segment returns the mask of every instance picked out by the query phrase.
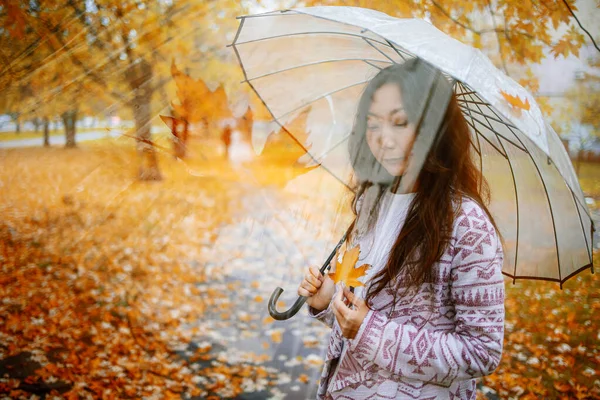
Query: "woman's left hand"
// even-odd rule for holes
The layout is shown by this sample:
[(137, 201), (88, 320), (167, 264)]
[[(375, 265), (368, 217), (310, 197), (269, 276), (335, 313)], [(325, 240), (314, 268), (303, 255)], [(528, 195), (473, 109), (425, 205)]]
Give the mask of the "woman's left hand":
[[(343, 337), (350, 339), (353, 339), (356, 335), (369, 310), (368, 306), (363, 299), (356, 296), (346, 287), (344, 285), (343, 290), (339, 290), (333, 299), (332, 304), (332, 308), (335, 316), (340, 326)], [(344, 298), (348, 300), (349, 304), (354, 304), (354, 309), (349, 308), (344, 301)]]

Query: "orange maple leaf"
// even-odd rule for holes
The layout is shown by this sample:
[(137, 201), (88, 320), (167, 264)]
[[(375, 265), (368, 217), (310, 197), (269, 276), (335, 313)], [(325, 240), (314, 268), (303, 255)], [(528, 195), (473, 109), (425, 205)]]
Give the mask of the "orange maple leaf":
[[(277, 133), (271, 133), (268, 137), (260, 156), (256, 157), (255, 161), (261, 168), (260, 180), (266, 184), (281, 187), (285, 186), (289, 181), (318, 167), (318, 165), (311, 166), (307, 166), (298, 161), (300, 157), (304, 156), (311, 147), (307, 142), (308, 136), (306, 132), (306, 121), (309, 109), (301, 113), (288, 124), (286, 124), (286, 128), (293, 133), (294, 139), (282, 129)], [(269, 173), (270, 168), (275, 170)]]
[[(306, 149), (310, 149), (310, 146), (306, 144), (308, 137), (306, 130), (306, 122), (309, 111), (309, 107), (291, 121), (285, 125), (288, 131), (286, 133), (282, 127), (278, 133), (271, 133), (268, 137), (260, 157), (272, 159), (272, 161), (277, 161), (283, 158), (295, 162), (307, 152), (298, 144), (301, 142)], [(294, 137), (293, 139), (288, 132), (293, 133)]]
[(567, 58), (570, 52), (577, 56), (578, 54), (578, 50), (576, 46), (572, 44), (570, 40), (565, 39), (561, 39), (551, 50), (551, 52), (556, 59), (560, 54), (565, 58)]
[(358, 260), (360, 252), (360, 246), (356, 246), (346, 251), (343, 256), (341, 264), (338, 260), (336, 264), (335, 272), (329, 273), (329, 275), (335, 283), (344, 282), (346, 286), (351, 286), (355, 287), (364, 286), (358, 279), (364, 276), (366, 272), (372, 265), (364, 264), (356, 269), (355, 266)]
[(556, 390), (562, 393), (570, 392), (571, 386), (568, 382), (561, 382), (555, 381), (553, 385)]
[(520, 97), (509, 94), (501, 90), (500, 92), (505, 99), (511, 106), (520, 108), (521, 109), (528, 110), (530, 109), (530, 105), (527, 98), (524, 102), (522, 101)]
[(180, 103), (171, 102), (171, 105), (177, 117), (191, 123), (202, 121), (204, 119), (214, 119), (216, 120), (231, 117), (231, 111), (229, 108), (227, 96), (222, 83), (212, 92), (202, 79), (193, 79), (188, 75), (179, 70), (173, 60), (171, 67), (171, 74), (175, 82), (177, 89), (177, 97)]

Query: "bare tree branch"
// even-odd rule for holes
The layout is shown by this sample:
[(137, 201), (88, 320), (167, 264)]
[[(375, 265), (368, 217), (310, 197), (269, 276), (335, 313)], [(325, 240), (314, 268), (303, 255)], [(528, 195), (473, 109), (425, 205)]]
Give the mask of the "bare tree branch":
[[(438, 3), (434, 0), (432, 0), (432, 4), (438, 8), (445, 16), (458, 25), (467, 30), (478, 35), (489, 33), (493, 33), (497, 34), (500, 33), (505, 34), (505, 29), (497, 28), (494, 23), (494, 29), (486, 29), (478, 30), (470, 26), (463, 23), (450, 15), (450, 13), (446, 10)], [(546, 41), (531, 34), (527, 32), (519, 31), (514, 31), (514, 33), (521, 35), (533, 40), (538, 40), (547, 45), (552, 47), (552, 43)]]
[(590, 32), (585, 29), (571, 8), (566, 0), (563, 0), (563, 2), (568, 9), (571, 14), (578, 24), (581, 29), (586, 33), (591, 40), (595, 48), (600, 52), (600, 49), (596, 43)]

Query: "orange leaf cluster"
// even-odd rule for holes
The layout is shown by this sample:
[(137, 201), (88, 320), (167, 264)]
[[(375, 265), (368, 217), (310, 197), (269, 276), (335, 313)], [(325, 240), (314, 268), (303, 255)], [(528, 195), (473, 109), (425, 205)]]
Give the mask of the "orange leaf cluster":
[(551, 52), (557, 59), (561, 54), (565, 59), (572, 53), (575, 57), (579, 57), (579, 50), (585, 42), (585, 36), (574, 27), (571, 27), (565, 35), (552, 47)]

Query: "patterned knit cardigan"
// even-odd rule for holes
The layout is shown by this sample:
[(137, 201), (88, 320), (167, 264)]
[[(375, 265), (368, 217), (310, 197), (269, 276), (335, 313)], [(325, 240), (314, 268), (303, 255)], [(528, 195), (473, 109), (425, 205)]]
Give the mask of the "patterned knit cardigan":
[[(309, 306), (308, 314), (332, 328), (316, 399), (408, 398), (413, 399), (475, 399), (476, 378), (490, 374), (496, 369), (501, 359), (504, 329), (504, 283), (502, 275), (503, 253), (501, 243), (492, 224), (481, 207), (471, 199), (464, 199), (454, 224), (452, 237), (447, 249), (433, 270), (434, 281), (430, 284), (424, 284), (416, 294), (400, 301), (391, 315), (392, 288), (388, 286), (374, 298), (374, 304), (367, 314), (354, 339), (343, 338), (330, 304), (328, 308), (318, 313)], [(337, 362), (340, 370), (334, 380), (329, 379)]]

